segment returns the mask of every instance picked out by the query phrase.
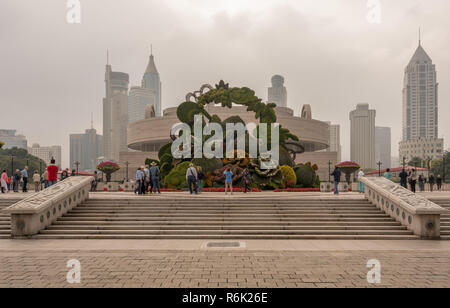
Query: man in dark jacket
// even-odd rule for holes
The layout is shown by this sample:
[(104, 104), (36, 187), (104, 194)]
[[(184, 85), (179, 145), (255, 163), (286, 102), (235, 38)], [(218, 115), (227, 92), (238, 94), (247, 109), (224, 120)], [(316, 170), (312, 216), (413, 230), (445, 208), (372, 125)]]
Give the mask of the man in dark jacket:
[(407, 181), (408, 175), (405, 169), (404, 168), (400, 174), (399, 173), (400, 181), (401, 186), (407, 189)]
[(341, 180), (341, 176), (342, 174), (339, 168), (337, 166), (331, 175), (334, 177), (334, 194), (337, 195), (339, 194), (339, 184)]

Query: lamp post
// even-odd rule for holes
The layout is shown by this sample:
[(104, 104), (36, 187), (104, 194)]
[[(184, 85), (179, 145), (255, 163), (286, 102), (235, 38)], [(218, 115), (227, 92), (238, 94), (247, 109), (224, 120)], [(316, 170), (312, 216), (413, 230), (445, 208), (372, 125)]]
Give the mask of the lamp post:
[(379, 172), (379, 177), (381, 177), (381, 170), (382, 162), (379, 162), (377, 163)]
[(402, 164), (404, 169), (406, 166), (406, 158), (407, 157), (403, 156), (403, 163)]
[(444, 151), (443, 156), (443, 182), (445, 186), (446, 174), (446, 157), (449, 153), (448, 151)]
[(77, 161), (73, 164), (76, 166), (76, 175), (78, 175), (79, 171), (79, 167), (80, 163), (81, 162)]
[(127, 161), (125, 162), (126, 168), (126, 181), (129, 182), (129, 162)]
[(11, 155), (11, 177), (14, 173), (14, 157), (15, 156)]
[(328, 171), (329, 177), (329, 181), (331, 184), (331, 168), (332, 162), (330, 161), (328, 162), (329, 168), (329, 173)]

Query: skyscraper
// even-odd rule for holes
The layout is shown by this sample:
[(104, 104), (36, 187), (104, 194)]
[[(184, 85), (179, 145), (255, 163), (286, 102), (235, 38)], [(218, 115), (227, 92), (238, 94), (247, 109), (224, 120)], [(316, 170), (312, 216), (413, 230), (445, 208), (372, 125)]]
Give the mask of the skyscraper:
[(141, 120), (145, 119), (145, 111), (148, 105), (152, 105), (154, 107), (156, 104), (156, 95), (155, 91), (148, 89), (140, 87), (131, 87), (129, 94), (128, 109), (128, 113), (129, 123), (132, 123)]
[[(162, 116), (161, 95), (161, 90), (162, 84), (161, 86), (160, 76), (156, 67), (153, 54), (151, 53), (148, 65), (143, 77), (142, 84), (142, 88), (148, 89), (154, 93), (154, 106), (157, 118), (158, 117)], [(145, 112), (145, 105), (142, 111)]]
[(7, 149), (18, 148), (27, 150), (27, 140), (25, 136), (21, 135), (16, 135), (16, 130), (2, 129), (0, 129), (0, 141), (4, 142), (5, 144), (2, 148)]
[(31, 148), (28, 149), (29, 154), (30, 154), (41, 159), (48, 165), (51, 163), (51, 158), (55, 159), (55, 162), (57, 166), (62, 167), (61, 162), (62, 155), (62, 151), (61, 146), (56, 146), (42, 147), (38, 144), (33, 144)]
[(342, 149), (340, 141), (340, 125), (332, 124), (331, 122), (327, 122), (328, 125), (329, 123), (329, 148), (324, 151), (329, 152), (336, 152), (337, 154), (337, 161), (340, 162), (341, 160), (341, 153)]
[(129, 75), (121, 72), (113, 72), (109, 62), (106, 66), (105, 78), (106, 94), (103, 100), (103, 154), (107, 160), (119, 161), (119, 152), (124, 152), (128, 151), (127, 144), (128, 106), (128, 95)]
[(91, 129), (86, 129), (84, 134), (70, 134), (70, 162), (71, 168), (74, 168), (76, 162), (80, 163), (79, 167), (79, 171), (94, 171), (98, 163), (98, 159), (103, 156), (102, 152), (103, 138), (100, 134), (99, 136), (96, 131), (92, 126)]
[(391, 127), (376, 127), (375, 140), (376, 147), (375, 148), (375, 159), (377, 163), (381, 161), (383, 168), (389, 168), (393, 167), (391, 163), (391, 158), (392, 160), (391, 153)]
[(438, 86), (436, 74), (436, 68), (431, 59), (423, 48), (419, 39), (419, 45), (408, 65), (405, 70), (403, 94), (403, 141), (405, 141), (420, 137), (423, 138), (438, 138)]
[(369, 104), (357, 104), (356, 110), (350, 111), (351, 135), (351, 160), (361, 165), (362, 168), (367, 169), (374, 169), (376, 165), (375, 162), (375, 126), (376, 110), (369, 110)]
[(285, 86), (284, 85), (284, 77), (283, 77), (279, 75), (274, 75), (271, 80), (272, 84), (272, 87), (268, 88), (268, 102), (270, 103), (274, 103), (279, 107), (287, 107), (287, 91)]

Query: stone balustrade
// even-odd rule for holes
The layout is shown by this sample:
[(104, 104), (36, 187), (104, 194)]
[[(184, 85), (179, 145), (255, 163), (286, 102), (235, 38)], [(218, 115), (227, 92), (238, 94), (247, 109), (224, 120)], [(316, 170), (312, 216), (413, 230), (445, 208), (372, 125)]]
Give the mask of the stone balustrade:
[(11, 231), (12, 237), (26, 237), (34, 235), (51, 224), (60, 217), (84, 201), (89, 198), (89, 193), (93, 177), (74, 176), (56, 184), (17, 203), (3, 210), (3, 213), (11, 214)]
[(432, 202), (411, 192), (397, 184), (382, 177), (377, 178), (373, 177), (366, 177), (361, 179), (365, 186), (365, 195), (369, 201), (412, 231), (417, 235), (424, 239), (440, 239), (440, 215), (448, 212), (447, 210)]

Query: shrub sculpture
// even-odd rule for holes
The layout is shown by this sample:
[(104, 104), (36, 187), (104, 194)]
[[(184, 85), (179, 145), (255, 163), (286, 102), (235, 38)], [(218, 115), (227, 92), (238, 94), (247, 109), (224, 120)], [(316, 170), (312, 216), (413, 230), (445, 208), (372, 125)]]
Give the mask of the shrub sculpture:
[(303, 188), (313, 188), (317, 178), (316, 173), (312, 166), (309, 164), (299, 164), (301, 165), (297, 165), (294, 169), (297, 177), (297, 184)]
[(117, 171), (120, 170), (120, 166), (118, 164), (111, 162), (106, 162), (102, 163), (97, 166), (97, 170), (101, 171), (102, 172), (106, 175), (106, 181), (109, 182), (111, 181), (111, 175)]
[(165, 179), (165, 183), (169, 189), (181, 189), (187, 187), (186, 176), (187, 169), (189, 168), (190, 162), (183, 162), (174, 167), (166, 177)]
[(295, 172), (293, 168), (289, 166), (285, 165), (284, 164), (281, 168), (282, 173), (285, 183), (286, 187), (293, 188), (296, 186), (297, 182), (297, 177)]
[[(210, 187), (223, 184), (224, 180), (223, 172), (229, 167), (233, 170), (235, 184), (240, 184), (242, 176), (243, 168), (248, 168), (252, 177), (252, 186), (257, 186), (267, 189), (275, 189), (284, 187), (283, 173), (279, 166), (272, 170), (261, 170), (261, 159), (249, 159), (248, 154), (242, 159), (235, 158), (229, 159), (193, 159), (175, 160), (171, 153), (172, 142), (162, 146), (158, 154), (161, 171), (161, 177), (168, 188), (179, 189), (186, 185), (185, 174), (190, 162), (202, 167), (205, 176), (204, 185)], [(180, 121), (193, 127), (195, 115), (203, 115), (203, 126), (208, 122), (217, 123), (225, 128), (227, 123), (245, 123), (238, 115), (223, 120), (217, 115), (208, 113), (205, 106), (211, 103), (219, 104), (226, 108), (232, 108), (233, 103), (247, 107), (247, 111), (255, 113), (255, 118), (260, 123), (267, 123), (270, 137), (270, 124), (276, 122), (275, 104), (267, 104), (255, 95), (254, 91), (245, 87), (241, 88), (231, 87), (222, 80), (215, 88), (206, 85), (198, 92), (188, 94), (187, 100), (194, 96), (196, 102), (188, 101), (181, 103), (177, 110), (177, 116)], [(288, 142), (298, 142), (298, 138), (287, 129), (280, 127), (280, 156), (282, 164), (288, 166), (295, 166), (286, 144)], [(249, 138), (253, 138), (246, 131), (246, 152), (248, 153)], [(224, 152), (226, 149), (227, 136), (223, 136)], [(204, 88), (209, 88), (208, 92), (204, 93)], [(255, 132), (258, 136), (259, 124)], [(210, 136), (202, 136), (206, 140)], [(171, 136), (173, 141), (177, 136)], [(236, 132), (234, 138), (238, 137)], [(290, 176), (292, 181), (292, 172)]]

